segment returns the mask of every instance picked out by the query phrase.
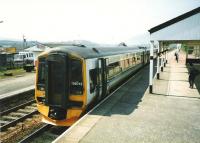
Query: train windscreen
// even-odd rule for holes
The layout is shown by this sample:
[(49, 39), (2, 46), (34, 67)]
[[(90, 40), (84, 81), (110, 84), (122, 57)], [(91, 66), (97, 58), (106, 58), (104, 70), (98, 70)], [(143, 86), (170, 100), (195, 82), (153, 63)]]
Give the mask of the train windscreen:
[(71, 65), (70, 80), (70, 94), (81, 95), (83, 92), (83, 87), (82, 72), (82, 65), (80, 60), (76, 59), (71, 59)]
[(60, 54), (51, 54), (45, 59), (43, 59), (39, 61), (38, 74), (38, 82), (37, 84), (38, 90), (45, 90), (45, 104), (49, 106), (56, 107), (60, 107), (64, 109), (68, 107), (69, 94), (74, 95), (82, 95), (83, 93), (83, 86), (82, 65), (82, 61), (78, 59), (70, 58), (68, 56)]
[(38, 78), (37, 85), (37, 89), (43, 91), (45, 87), (45, 58), (41, 58), (39, 59), (38, 72)]

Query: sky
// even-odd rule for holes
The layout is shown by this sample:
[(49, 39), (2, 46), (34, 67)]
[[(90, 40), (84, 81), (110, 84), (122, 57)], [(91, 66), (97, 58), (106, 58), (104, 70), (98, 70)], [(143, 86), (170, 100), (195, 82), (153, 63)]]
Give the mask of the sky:
[(0, 39), (17, 39), (22, 40), (23, 34), (29, 40), (34, 40), (46, 42), (56, 42), (76, 40), (86, 40), (99, 43), (113, 44), (123, 42), (132, 42), (135, 37), (147, 34), (149, 29), (162, 23), (178, 16), (200, 6), (200, 0), (0, 0), (0, 21), (4, 21), (0, 25)]

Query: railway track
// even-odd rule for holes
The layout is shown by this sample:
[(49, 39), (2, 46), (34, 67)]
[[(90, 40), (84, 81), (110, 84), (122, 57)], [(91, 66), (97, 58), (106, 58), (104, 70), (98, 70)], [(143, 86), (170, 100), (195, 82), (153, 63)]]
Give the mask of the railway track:
[(10, 109), (6, 110), (2, 112), (0, 112), (0, 130), (1, 132), (6, 131), (9, 127), (13, 127), (14, 126), (18, 123), (23, 121), (28, 118), (29, 118), (34, 115), (38, 113), (36, 106), (36, 104), (34, 100), (30, 100), (32, 101), (29, 101), (25, 103), (19, 105)]
[(26, 102), (34, 99), (34, 93), (35, 89), (33, 88), (31, 88), (23, 91), (19, 91), (12, 93), (4, 94), (0, 96), (0, 112), (2, 112), (6, 110), (22, 104)]

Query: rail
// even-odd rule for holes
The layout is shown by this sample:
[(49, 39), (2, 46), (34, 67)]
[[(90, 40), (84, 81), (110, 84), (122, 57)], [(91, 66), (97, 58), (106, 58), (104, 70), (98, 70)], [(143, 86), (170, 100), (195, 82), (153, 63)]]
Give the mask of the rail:
[(1, 116), (0, 123), (1, 123), (0, 130), (1, 132), (4, 131), (10, 127), (14, 126), (18, 123), (21, 122), (26, 119), (29, 118), (35, 114), (39, 113), (38, 112), (36, 108), (36, 105), (33, 100), (28, 102), (27, 102), (12, 108), (5, 111), (1, 112)]

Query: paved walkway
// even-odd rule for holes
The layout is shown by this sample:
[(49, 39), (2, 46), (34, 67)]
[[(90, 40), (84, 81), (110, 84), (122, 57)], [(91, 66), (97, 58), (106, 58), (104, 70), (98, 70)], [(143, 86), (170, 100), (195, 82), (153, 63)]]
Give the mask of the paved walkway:
[(174, 57), (172, 56), (163, 72), (160, 75), (161, 80), (154, 80), (153, 94), (148, 94), (148, 76), (149, 72), (147, 67), (144, 69), (124, 86), (116, 92), (102, 104), (68, 129), (65, 133), (53, 142), (60, 143), (74, 143), (78, 142), (85, 143), (139, 143), (161, 143), (199, 143), (200, 139), (200, 95), (196, 89), (190, 89), (187, 81), (188, 75), (187, 70), (184, 64), (184, 55), (180, 54), (180, 63), (175, 63)]
[[(197, 89), (196, 91), (196, 87), (195, 85), (194, 89), (189, 88), (188, 75), (188, 70), (185, 64), (185, 58), (186, 55), (181, 51), (179, 55), (179, 62), (177, 63), (174, 56), (174, 52), (171, 53), (170, 57), (169, 64), (165, 67), (163, 72), (161, 72), (160, 80), (155, 80), (154, 83), (154, 93), (156, 94), (172, 96), (177, 96), (189, 98), (200, 98), (200, 94), (199, 93)], [(166, 88), (163, 88), (164, 87)]]

